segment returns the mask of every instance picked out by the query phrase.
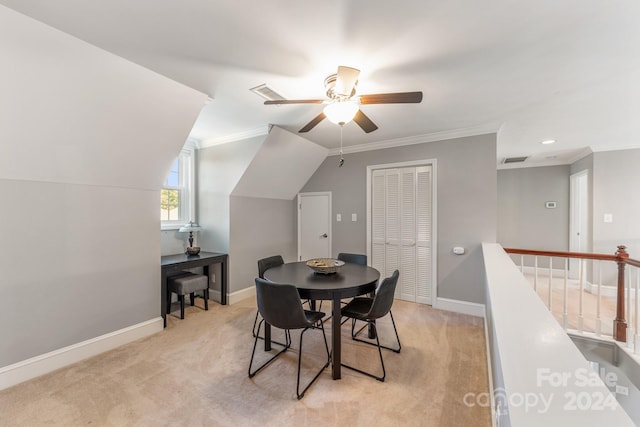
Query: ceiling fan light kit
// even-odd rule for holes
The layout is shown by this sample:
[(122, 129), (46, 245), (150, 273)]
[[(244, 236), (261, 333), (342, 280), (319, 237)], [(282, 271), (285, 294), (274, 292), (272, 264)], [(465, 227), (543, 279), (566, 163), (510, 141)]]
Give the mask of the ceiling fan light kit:
[(325, 107), (323, 111), (326, 117), (332, 122), (339, 125), (343, 125), (351, 121), (357, 113), (359, 109), (358, 105), (352, 101), (349, 100), (345, 101), (336, 101), (329, 104)]
[(421, 91), (415, 92), (386, 93), (355, 96), (360, 70), (350, 67), (338, 66), (338, 72), (327, 77), (324, 82), (327, 96), (329, 100), (316, 99), (284, 100), (266, 100), (264, 105), (301, 104), (328, 104), (321, 113), (300, 129), (299, 133), (308, 132), (326, 118), (335, 123), (342, 126), (352, 120), (365, 132), (369, 133), (379, 128), (374, 122), (359, 109), (359, 105), (372, 104), (418, 103), (422, 101), (423, 95)]

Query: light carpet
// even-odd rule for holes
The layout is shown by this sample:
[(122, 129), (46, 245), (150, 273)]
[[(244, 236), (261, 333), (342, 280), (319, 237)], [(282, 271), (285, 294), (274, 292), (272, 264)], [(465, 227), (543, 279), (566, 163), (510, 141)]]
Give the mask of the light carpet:
[[(295, 397), (296, 365), (299, 334), (293, 334), (293, 349), (287, 352), (252, 379), (248, 379), (247, 372), (253, 341), (251, 330), (255, 313), (255, 299), (248, 299), (229, 307), (211, 303), (209, 311), (188, 307), (184, 321), (170, 315), (164, 331), (0, 392), (0, 426), (81, 426), (308, 426), (491, 426), (490, 407), (466, 404), (482, 401), (475, 396), (489, 392), (483, 319), (434, 309), (428, 306), (400, 301), (394, 301), (393, 311), (403, 348), (400, 354), (382, 350), (388, 377), (384, 383), (343, 368), (341, 380), (332, 380), (329, 366), (299, 402)], [(349, 322), (342, 326), (343, 362), (371, 370), (380, 370), (377, 349), (351, 340)], [(320, 331), (311, 330), (306, 333), (303, 348), (303, 381), (321, 366), (323, 346)], [(392, 345), (394, 336), (389, 318), (378, 321), (382, 344)], [(268, 356), (258, 343), (257, 358)], [(325, 324), (327, 339), (331, 342), (330, 321)], [(274, 329), (274, 339), (283, 339)]]

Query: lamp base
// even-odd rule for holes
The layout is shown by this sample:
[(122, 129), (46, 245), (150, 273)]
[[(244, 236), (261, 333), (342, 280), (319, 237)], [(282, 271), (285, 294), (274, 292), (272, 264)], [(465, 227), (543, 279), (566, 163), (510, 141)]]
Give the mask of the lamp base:
[(191, 255), (195, 255), (199, 254), (200, 250), (200, 247), (193, 247), (191, 246), (186, 248), (186, 254)]

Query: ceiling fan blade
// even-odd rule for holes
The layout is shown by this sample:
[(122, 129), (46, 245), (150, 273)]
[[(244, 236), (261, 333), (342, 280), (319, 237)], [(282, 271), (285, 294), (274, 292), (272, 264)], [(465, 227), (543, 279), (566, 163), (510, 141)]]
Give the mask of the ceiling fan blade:
[(416, 92), (390, 93), (379, 94), (360, 95), (360, 104), (377, 104), (400, 103), (421, 103), (424, 94), (420, 91)]
[(264, 101), (264, 105), (273, 105), (294, 104), (321, 104), (325, 102), (324, 100), (318, 99), (306, 99), (302, 100), (270, 100)]
[(312, 129), (323, 120), (326, 118), (324, 112), (321, 112), (301, 129), (300, 128), (299, 133), (304, 133), (309, 131)]
[(343, 66), (339, 66), (338, 69), (334, 91), (337, 95), (342, 96), (348, 97), (352, 96), (358, 77), (360, 73), (360, 70), (354, 68)]
[(359, 109), (353, 119), (363, 130), (365, 133), (369, 133), (378, 129), (377, 125), (371, 121), (371, 119), (367, 116)]

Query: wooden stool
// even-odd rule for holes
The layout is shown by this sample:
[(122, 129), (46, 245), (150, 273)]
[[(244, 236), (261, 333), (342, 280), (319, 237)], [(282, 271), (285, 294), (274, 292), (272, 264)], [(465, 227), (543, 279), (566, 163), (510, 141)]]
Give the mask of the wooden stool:
[[(183, 272), (183, 274), (176, 275), (168, 278), (168, 285), (169, 292), (176, 293), (180, 302), (181, 314), (180, 318), (184, 320), (184, 295), (190, 294), (191, 306), (194, 306), (195, 292), (203, 290), (204, 296), (204, 309), (208, 311), (208, 301), (209, 297), (208, 282), (208, 276), (188, 272)], [(169, 293), (168, 307), (170, 312), (171, 297)]]

